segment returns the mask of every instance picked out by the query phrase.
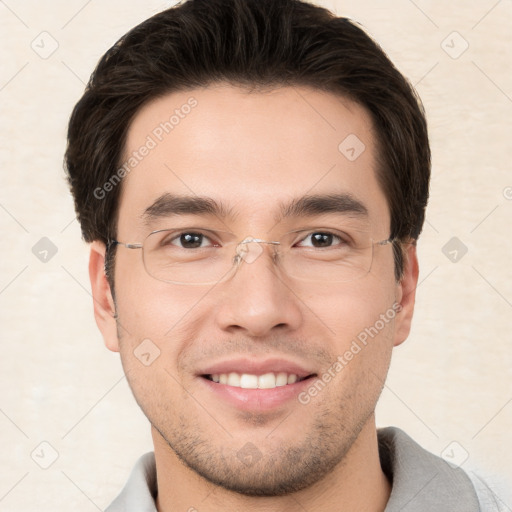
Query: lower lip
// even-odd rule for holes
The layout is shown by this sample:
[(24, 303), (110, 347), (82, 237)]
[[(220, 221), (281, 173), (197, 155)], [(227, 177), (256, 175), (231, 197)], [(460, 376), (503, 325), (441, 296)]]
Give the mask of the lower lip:
[(261, 412), (273, 410), (293, 400), (298, 401), (298, 397), (299, 393), (309, 386), (313, 380), (311, 377), (296, 383), (280, 386), (270, 389), (246, 389), (213, 382), (203, 377), (199, 377), (199, 380), (215, 395), (229, 404), (241, 410), (250, 411), (257, 411)]

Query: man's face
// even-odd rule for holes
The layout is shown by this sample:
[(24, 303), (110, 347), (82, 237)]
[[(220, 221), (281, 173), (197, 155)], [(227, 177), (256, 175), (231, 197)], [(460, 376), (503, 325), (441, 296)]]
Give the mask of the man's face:
[[(115, 287), (118, 340), (103, 327), (108, 346), (120, 351), (125, 372), (136, 399), (153, 426), (155, 444), (213, 483), (247, 494), (275, 495), (300, 489), (314, 483), (341, 462), (360, 434), (374, 424), (373, 412), (387, 372), (392, 347), (406, 337), (412, 309), (396, 313), (403, 294), (403, 285), (395, 282), (392, 246), (374, 246), (371, 270), (353, 281), (339, 282), (335, 278), (309, 279), (306, 264), (291, 277), (273, 256), (276, 247), (263, 244), (254, 261), (241, 261), (236, 272), (217, 284), (191, 285), (163, 282), (148, 275), (140, 251), (118, 246), (115, 267)], [(141, 242), (154, 230), (207, 228), (212, 233), (230, 231), (241, 241), (249, 236), (269, 241), (279, 240), (283, 234), (298, 229), (312, 232), (343, 227), (368, 233), (375, 242), (390, 237), (389, 206), (376, 178), (376, 140), (368, 113), (350, 100), (307, 88), (283, 88), (265, 93), (248, 93), (227, 85), (170, 94), (142, 108), (131, 124), (126, 143), (126, 160), (144, 145), (151, 147), (125, 178), (119, 208), (118, 241)], [(177, 200), (166, 204), (166, 194), (186, 200), (207, 199), (214, 209), (176, 209)], [(359, 211), (335, 206), (324, 197), (348, 197), (364, 207)], [(293, 208), (289, 207), (315, 195), (319, 207)], [(311, 249), (311, 236), (292, 246), (291, 251)], [(199, 241), (212, 251), (220, 250), (222, 243), (204, 238)], [(178, 109), (172, 128), (162, 132), (162, 126)], [(179, 237), (173, 241), (182, 250), (195, 250)], [(245, 389), (239, 380), (252, 387), (269, 385), (270, 389)], [(262, 374), (277, 375), (277, 387), (271, 375), (258, 380)], [(193, 97), (193, 108), (181, 108)], [(327, 247), (338, 242), (327, 238)]]

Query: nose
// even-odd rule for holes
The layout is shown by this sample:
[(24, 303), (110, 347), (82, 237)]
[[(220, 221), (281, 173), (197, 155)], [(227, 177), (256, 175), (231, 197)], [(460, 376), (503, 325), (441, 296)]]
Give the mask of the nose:
[(222, 285), (223, 293), (219, 306), (217, 320), (220, 328), (231, 333), (237, 332), (254, 337), (263, 337), (278, 331), (292, 331), (298, 328), (302, 322), (302, 316), (299, 299), (293, 289), (293, 284), (288, 282), (285, 276), (280, 275), (272, 260), (273, 247), (265, 244), (248, 243), (241, 247), (243, 252), (239, 252), (240, 260), (238, 267), (234, 275)]

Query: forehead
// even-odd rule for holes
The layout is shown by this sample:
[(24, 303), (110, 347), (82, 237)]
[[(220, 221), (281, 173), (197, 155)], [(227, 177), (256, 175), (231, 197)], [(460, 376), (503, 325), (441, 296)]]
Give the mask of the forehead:
[(233, 221), (256, 227), (272, 221), (278, 208), (302, 197), (341, 194), (347, 194), (364, 204), (373, 228), (385, 231), (390, 227), (387, 203), (376, 178), (376, 144), (370, 116), (365, 109), (344, 97), (305, 87), (285, 87), (265, 92), (250, 92), (225, 84), (172, 93), (152, 101), (140, 110), (131, 123), (127, 136), (123, 158), (125, 174), (119, 208), (118, 232), (124, 234), (142, 232), (145, 211), (163, 194), (208, 198), (220, 204), (233, 215)]

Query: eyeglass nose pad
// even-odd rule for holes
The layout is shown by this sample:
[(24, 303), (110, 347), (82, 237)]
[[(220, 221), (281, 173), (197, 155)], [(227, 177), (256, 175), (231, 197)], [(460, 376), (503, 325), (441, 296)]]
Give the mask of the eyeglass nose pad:
[(237, 259), (239, 263), (243, 260), (245, 262), (250, 264), (254, 262), (263, 253), (263, 248), (261, 244), (259, 239), (255, 239), (250, 236), (239, 243), (236, 250)]

